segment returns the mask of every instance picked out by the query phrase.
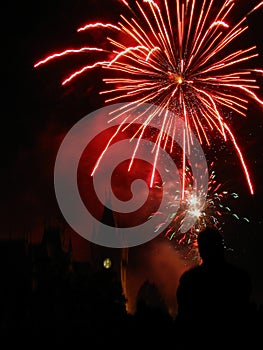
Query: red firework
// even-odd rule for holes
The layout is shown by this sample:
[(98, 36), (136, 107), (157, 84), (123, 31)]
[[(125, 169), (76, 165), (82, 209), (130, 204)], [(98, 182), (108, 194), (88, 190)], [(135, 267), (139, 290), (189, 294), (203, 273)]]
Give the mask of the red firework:
[[(258, 56), (255, 46), (243, 48), (240, 38), (248, 28), (246, 21), (248, 15), (262, 7), (263, 2), (259, 3), (233, 24), (232, 14), (237, 6), (237, 0), (227, 0), (218, 1), (208, 0), (186, 0), (160, 1), (146, 0), (129, 3), (123, 0), (122, 2), (125, 12), (116, 24), (99, 22), (87, 24), (78, 29), (78, 33), (88, 30), (105, 30), (109, 36), (105, 36), (105, 41), (109, 48), (83, 47), (76, 49), (68, 49), (62, 52), (53, 54), (37, 62), (34, 67), (38, 67), (50, 61), (66, 55), (81, 54), (95, 52), (100, 59), (92, 62), (77, 70), (63, 80), (62, 84), (65, 85), (95, 68), (103, 69), (108, 74), (103, 80), (109, 88), (99, 93), (109, 97), (104, 102), (111, 103), (117, 101), (126, 103), (126, 108), (116, 112), (116, 118), (130, 113), (141, 104), (150, 103), (158, 107), (155, 113), (151, 114), (135, 135), (138, 139), (133, 158), (147, 127), (156, 115), (163, 112), (165, 116), (156, 139), (156, 156), (151, 183), (153, 185), (155, 167), (161, 145), (171, 150), (167, 136), (171, 131), (175, 133), (175, 116), (184, 119), (184, 150), (191, 145), (191, 130), (194, 130), (201, 144), (211, 145), (211, 137), (215, 131), (226, 141), (231, 141), (242, 166), (250, 192), (254, 192), (249, 172), (243, 155), (228, 121), (230, 112), (246, 117), (249, 101), (254, 100), (262, 106), (263, 102), (254, 92), (259, 88), (256, 78), (262, 75), (262, 69), (243, 68), (245, 63)], [(101, 158), (114, 139), (113, 135), (94, 168), (93, 175)], [(137, 122), (133, 120), (124, 119), (117, 131), (121, 131), (124, 124)], [(231, 45), (239, 39), (240, 49)]]

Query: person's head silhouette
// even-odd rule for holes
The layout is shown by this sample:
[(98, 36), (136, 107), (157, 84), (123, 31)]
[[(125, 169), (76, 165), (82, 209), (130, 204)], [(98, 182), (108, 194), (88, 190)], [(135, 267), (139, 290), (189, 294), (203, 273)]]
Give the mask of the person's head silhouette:
[(199, 254), (204, 264), (218, 263), (223, 261), (224, 259), (224, 241), (223, 237), (220, 232), (216, 229), (208, 227), (203, 231), (199, 233), (197, 240), (198, 244)]

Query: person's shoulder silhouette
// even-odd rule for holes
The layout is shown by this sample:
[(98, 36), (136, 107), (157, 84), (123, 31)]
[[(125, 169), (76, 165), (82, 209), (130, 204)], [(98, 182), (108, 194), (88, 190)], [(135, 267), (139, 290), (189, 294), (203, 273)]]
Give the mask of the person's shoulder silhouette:
[(177, 290), (177, 299), (178, 311), (177, 318), (178, 324), (187, 329), (191, 325), (198, 329), (201, 327), (213, 330), (222, 326), (227, 329), (244, 325), (244, 317), (249, 307), (250, 297), (252, 286), (249, 274), (244, 270), (226, 261), (224, 251), (225, 247), (223, 237), (219, 231), (213, 228), (207, 228), (200, 233), (197, 239), (198, 246), (201, 263), (197, 266), (190, 269), (182, 274)]

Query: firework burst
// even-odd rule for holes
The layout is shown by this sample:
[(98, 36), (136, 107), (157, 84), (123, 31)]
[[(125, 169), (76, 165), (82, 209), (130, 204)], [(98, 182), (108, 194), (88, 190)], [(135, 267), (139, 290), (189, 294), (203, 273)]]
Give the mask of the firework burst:
[[(253, 100), (262, 106), (263, 102), (255, 92), (259, 87), (256, 78), (262, 75), (262, 69), (244, 68), (247, 62), (258, 56), (255, 46), (237, 49), (232, 44), (238, 40), (248, 28), (246, 21), (248, 15), (262, 7), (262, 1), (233, 24), (232, 17), (238, 1), (232, 0), (215, 1), (211, 0), (169, 0), (157, 1), (149, 0), (130, 2), (123, 0), (122, 3), (125, 14), (121, 14), (117, 24), (99, 22), (85, 24), (77, 30), (81, 33), (93, 30), (102, 30), (107, 32), (102, 48), (94, 47), (82, 47), (78, 49), (68, 49), (62, 52), (53, 54), (37, 62), (35, 68), (66, 55), (96, 53), (98, 60), (90, 62), (82, 68), (76, 70), (62, 81), (64, 86), (78, 77), (83, 76), (90, 70), (100, 68), (105, 72), (104, 84), (107, 88), (100, 92), (105, 98), (105, 103), (125, 102), (125, 108), (116, 111), (112, 118), (117, 118), (130, 113), (141, 104), (150, 103), (157, 106), (156, 112), (149, 115), (145, 123), (139, 129), (134, 136), (138, 139), (130, 165), (131, 166), (140, 142), (151, 120), (161, 113), (165, 112), (158, 133), (155, 146), (156, 158), (152, 173), (151, 186), (153, 185), (156, 164), (160, 147), (172, 150), (172, 142), (168, 142), (168, 134), (175, 131), (175, 115), (183, 119), (184, 125), (183, 136), (184, 140), (183, 153), (185, 158), (185, 148), (191, 148), (191, 135), (190, 130), (194, 130), (201, 144), (210, 146), (215, 133), (220, 135), (224, 141), (230, 140), (240, 161), (251, 194), (253, 194), (253, 186), (245, 160), (228, 119), (231, 111), (240, 116), (246, 116), (249, 102)], [(126, 117), (118, 129), (118, 133), (129, 124), (137, 123), (135, 117)], [(110, 140), (94, 168), (92, 174), (96, 171), (102, 156), (113, 141), (114, 135)], [(186, 173), (185, 168), (182, 173)]]
[[(211, 170), (209, 178), (208, 194), (201, 187), (199, 192), (193, 191), (193, 184), (194, 180), (191, 173), (190, 169), (186, 168), (186, 187), (184, 201), (180, 198), (179, 194), (173, 198), (171, 198), (170, 204), (170, 208), (177, 207), (176, 203), (179, 203), (180, 207), (173, 213), (171, 210), (171, 217), (165, 219), (156, 229), (158, 231), (163, 233), (164, 237), (174, 242), (176, 249), (178, 249), (185, 257), (198, 258), (197, 240), (198, 234), (207, 227), (214, 227), (221, 231), (222, 231), (226, 221), (226, 218), (232, 218), (236, 220), (241, 220), (245, 222), (251, 221), (246, 217), (242, 217), (233, 211), (227, 202), (238, 199), (239, 195), (234, 192), (230, 192), (225, 189), (222, 183), (217, 180), (215, 171), (213, 169), (214, 164), (212, 162), (210, 165)], [(185, 232), (181, 229), (189, 219), (189, 216), (194, 224)], [(167, 219), (171, 223), (166, 230), (162, 231), (162, 227), (165, 223)], [(162, 213), (157, 212), (153, 214), (162, 217)]]

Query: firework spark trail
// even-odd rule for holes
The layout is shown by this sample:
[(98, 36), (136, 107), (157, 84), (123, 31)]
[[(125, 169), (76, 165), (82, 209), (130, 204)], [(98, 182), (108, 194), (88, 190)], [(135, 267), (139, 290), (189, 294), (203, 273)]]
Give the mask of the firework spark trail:
[[(126, 114), (145, 102), (157, 105), (161, 114), (165, 110), (169, 111), (161, 125), (155, 148), (156, 155), (151, 184), (153, 184), (155, 168), (161, 143), (168, 131), (175, 127), (174, 116), (182, 117), (185, 126), (181, 136), (185, 138), (185, 145), (192, 145), (189, 137), (191, 128), (195, 131), (201, 144), (211, 145), (211, 139), (216, 131), (226, 142), (229, 138), (241, 163), (251, 194), (254, 192), (246, 162), (227, 119), (231, 111), (240, 116), (245, 117), (250, 100), (262, 106), (263, 102), (253, 90), (259, 89), (256, 79), (250, 77), (254, 73), (262, 74), (262, 69), (241, 68), (243, 64), (258, 56), (255, 46), (233, 50), (231, 46), (248, 28), (246, 17), (263, 6), (263, 2), (260, 2), (235, 24), (232, 24), (231, 15), (237, 4), (236, 0), (222, 0), (218, 9), (218, 1), (202, 0), (201, 5), (195, 0), (165, 0), (158, 2), (151, 0), (144, 0), (131, 5), (126, 1), (121, 1), (124, 8), (130, 12), (130, 17), (121, 14), (117, 25), (109, 23), (90, 23), (79, 28), (78, 32), (103, 29), (109, 31), (113, 37), (107, 36), (105, 41), (111, 47), (107, 50), (96, 48), (69, 49), (52, 55), (36, 63), (35, 67), (65, 55), (76, 53), (83, 54), (89, 51), (101, 51), (101, 55), (106, 54), (105, 59), (85, 66), (75, 71), (61, 83), (66, 85), (75, 78), (92, 69), (101, 68), (109, 73), (111, 77), (103, 79), (104, 83), (113, 87), (102, 91), (102, 95), (110, 95), (104, 102), (127, 101)], [(143, 138), (147, 123), (140, 129), (139, 140)], [(116, 111), (116, 117), (122, 116), (125, 111)], [(158, 115), (154, 114), (147, 119), (148, 123)], [(163, 146), (169, 148), (169, 142), (165, 142)], [(127, 122), (136, 123), (136, 118)]]
[(106, 50), (100, 49), (102, 48), (98, 48), (82, 47), (84, 48), (76, 49), (69, 49), (62, 52), (53, 54), (54, 55), (49, 56), (43, 60), (40, 61), (34, 65), (34, 67), (38, 67), (38, 66), (43, 64), (55, 58), (70, 54), (74, 53), (78, 53), (92, 51), (102, 52)]

